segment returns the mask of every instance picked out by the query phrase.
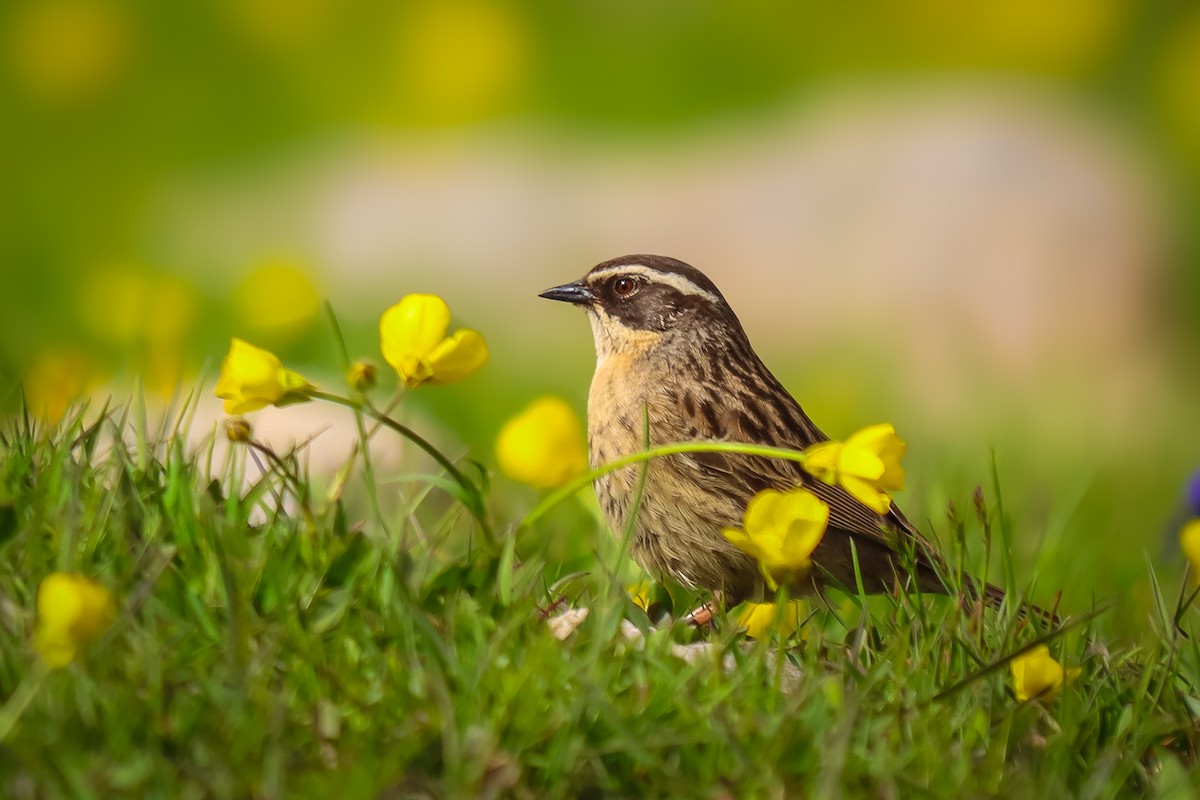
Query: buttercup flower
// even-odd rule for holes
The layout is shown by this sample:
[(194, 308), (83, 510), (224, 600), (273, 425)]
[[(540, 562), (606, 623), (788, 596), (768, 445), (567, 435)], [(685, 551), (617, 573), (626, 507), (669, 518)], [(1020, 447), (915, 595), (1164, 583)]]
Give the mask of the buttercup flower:
[(655, 585), (646, 579), (626, 586), (626, 592), (635, 606), (644, 611), (648, 611), (652, 600), (652, 591)]
[(23, 388), (28, 408), (34, 416), (50, 425), (55, 425), (62, 420), (71, 404), (85, 394), (91, 377), (92, 366), (84, 356), (70, 352), (45, 352), (36, 359), (24, 377)]
[(762, 573), (769, 586), (774, 589), (782, 582), (793, 582), (805, 576), (811, 565), (811, 555), (825, 533), (830, 513), (829, 507), (813, 493), (801, 487), (784, 492), (769, 489), (758, 493), (749, 501), (744, 517), (743, 529), (725, 528), (723, 534), (734, 546), (757, 559)]
[(546, 396), (536, 400), (502, 427), (496, 442), (496, 456), (502, 472), (512, 479), (543, 489), (553, 488), (564, 484), (586, 471), (588, 463), (582, 423), (570, 405), (558, 397)]
[(1193, 585), (1200, 583), (1200, 518), (1190, 520), (1184, 525), (1180, 533), (1180, 547), (1190, 563), (1191, 579)]
[(35, 648), (44, 662), (52, 668), (61, 668), (73, 661), (82, 650), (101, 635), (112, 623), (116, 616), (116, 608), (112, 596), (106, 588), (80, 575), (64, 573), (52, 573), (45, 578), (39, 587), (37, 599), (38, 622), (34, 640)]
[(835, 441), (820, 442), (805, 449), (804, 469), (828, 484), (839, 485), (856, 499), (877, 513), (883, 514), (889, 510), (891, 502), (889, 492), (902, 489), (905, 475), (900, 460), (906, 448), (905, 442), (897, 437), (893, 426), (889, 423), (881, 423), (862, 429), (843, 442)]
[(745, 603), (737, 615), (736, 620), (738, 625), (746, 629), (746, 635), (751, 638), (760, 639), (768, 635), (775, 629), (783, 639), (789, 637), (798, 630), (802, 611), (800, 601), (791, 601), (781, 610), (776, 603)]
[(410, 294), (383, 313), (380, 322), (381, 348), (384, 359), (396, 370), (407, 387), (414, 388), (424, 383), (439, 384), (452, 383), (468, 376), (483, 366), (489, 357), (484, 338), (475, 330), (461, 329), (448, 336), (450, 309), (441, 297), (425, 294)]
[(293, 371), (284, 368), (278, 357), (267, 351), (256, 347), (238, 338), (233, 338), (229, 351), (222, 362), (220, 374), (214, 394), (225, 401), (224, 409), (227, 414), (241, 414), (260, 409), (268, 405), (283, 405), (308, 400), (306, 392), (314, 387), (302, 377)]
[(1080, 668), (1076, 667), (1066, 670), (1050, 656), (1048, 646), (1039, 645), (1011, 660), (1010, 665), (1017, 698), (1019, 702), (1024, 702), (1032, 698), (1036, 698), (1044, 702), (1049, 702), (1057, 695), (1065, 680), (1073, 680), (1080, 672)]
[(311, 271), (302, 264), (286, 258), (266, 259), (250, 271), (234, 291), (233, 304), (239, 315), (241, 324), (268, 337), (273, 342), (294, 340), (308, 328), (321, 309), (322, 298), (321, 293), (310, 276)]

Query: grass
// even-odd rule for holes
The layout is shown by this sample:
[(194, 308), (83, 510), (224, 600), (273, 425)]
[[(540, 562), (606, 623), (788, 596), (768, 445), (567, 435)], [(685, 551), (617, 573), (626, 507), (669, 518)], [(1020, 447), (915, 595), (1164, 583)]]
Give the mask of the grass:
[[(517, 487), (490, 485), (483, 470), (463, 460), (454, 465), (478, 494), (473, 497), (428, 458), (401, 477), (378, 473), (357, 448), (343, 480), (326, 487), (308, 473), (303, 452), (273, 453), (241, 446), (222, 459), (215, 433), (200, 445), (186, 445), (187, 410), (155, 428), (137, 407), (77, 415), (53, 430), (16, 417), (0, 426), (0, 699), (33, 687), (31, 698), (0, 748), (0, 797), (745, 797), (1194, 796), (1200, 647), (1189, 635), (1195, 613), (1183, 588), (1158, 586), (1154, 630), (1136, 644), (1107, 639), (1102, 607), (1050, 630), (1011, 607), (983, 612), (965, 599), (832, 593), (828, 605), (816, 603), (797, 637), (750, 643), (723, 614), (714, 631), (699, 633), (682, 622), (654, 624), (624, 593), (630, 567), (584, 503), (543, 505), (532, 523), (519, 525), (537, 499)], [(43, 675), (31, 646), (37, 585), (53, 570), (80, 571), (110, 587), (122, 605), (118, 622), (78, 663)], [(1007, 551), (1011, 528), (996, 485), (971, 510), (947, 518), (941, 542), (952, 564), (1012, 580)], [(1017, 703), (1006, 663), (1011, 655), (1044, 638), (1058, 659), (1083, 671), (1054, 701)], [(553, 636), (546, 619), (568, 607), (589, 607), (588, 618), (564, 642)], [(697, 599), (676, 593), (659, 598), (678, 612)], [(679, 646), (704, 641), (692, 662), (679, 659)], [(623, 619), (641, 631), (630, 640)]]

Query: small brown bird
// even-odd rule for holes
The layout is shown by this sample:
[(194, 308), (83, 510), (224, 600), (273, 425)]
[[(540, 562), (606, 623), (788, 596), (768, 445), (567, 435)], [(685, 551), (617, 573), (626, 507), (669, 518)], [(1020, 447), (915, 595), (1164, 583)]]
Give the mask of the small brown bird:
[[(596, 265), (582, 280), (549, 289), (540, 296), (582, 306), (589, 314), (598, 358), (588, 400), (589, 450), (594, 466), (644, 449), (646, 418), (651, 446), (695, 440), (721, 440), (801, 449), (827, 438), (755, 354), (739, 321), (715, 285), (701, 271), (670, 257), (632, 254)], [(893, 503), (887, 514), (876, 514), (840, 488), (817, 480), (792, 461), (725, 453), (697, 453), (656, 458), (648, 463), (641, 501), (633, 520), (629, 520), (642, 470), (632, 466), (597, 479), (595, 489), (609, 526), (618, 537), (631, 525), (630, 555), (649, 572), (671, 578), (685, 586), (721, 592), (728, 606), (763, 594), (764, 582), (755, 560), (726, 541), (721, 529), (741, 526), (747, 502), (762, 489), (786, 490), (803, 483), (831, 508), (828, 530), (814, 552), (810, 582), (799, 590), (814, 591), (829, 586), (856, 587), (852, 541), (866, 590), (879, 593), (907, 574), (923, 592), (946, 593), (935, 552)], [(906, 571), (899, 553), (911, 546), (913, 572)], [(993, 603), (1004, 594), (990, 585), (985, 592)]]

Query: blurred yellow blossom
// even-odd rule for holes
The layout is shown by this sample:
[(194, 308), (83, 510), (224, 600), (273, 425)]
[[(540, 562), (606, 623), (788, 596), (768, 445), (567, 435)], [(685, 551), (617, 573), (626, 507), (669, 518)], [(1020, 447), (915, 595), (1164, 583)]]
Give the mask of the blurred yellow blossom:
[(828, 441), (815, 444), (806, 449), (803, 465), (806, 470), (824, 482), (839, 485), (860, 502), (880, 514), (887, 513), (892, 502), (888, 492), (902, 489), (905, 475), (900, 460), (906, 448), (905, 442), (897, 437), (893, 426), (889, 423), (880, 423), (860, 430), (844, 441)]
[(760, 639), (776, 630), (782, 638), (791, 637), (799, 628), (803, 610), (801, 601), (791, 601), (786, 604), (786, 608), (781, 611), (776, 603), (762, 603), (748, 602), (743, 604), (738, 611), (735, 618), (738, 625), (746, 630), (746, 635), (751, 638)]
[(648, 611), (652, 600), (652, 592), (654, 585), (650, 580), (642, 580), (626, 586), (626, 592), (633, 604), (643, 611)]
[(1200, 161), (1200, 92), (1197, 88), (1200, 84), (1200, 9), (1196, 9), (1183, 21), (1166, 34), (1166, 40), (1154, 55), (1158, 61), (1156, 93), (1168, 130), (1190, 158)]
[(743, 529), (725, 528), (722, 533), (734, 546), (757, 559), (761, 570), (769, 585), (774, 589), (781, 583), (793, 583), (805, 576), (811, 565), (811, 555), (825, 533), (829, 518), (829, 507), (813, 493), (801, 487), (784, 492), (770, 489), (760, 492), (751, 499), (745, 511)]
[(513, 479), (538, 488), (553, 488), (562, 485), (586, 471), (588, 465), (585, 436), (580, 418), (566, 401), (554, 396), (547, 396), (535, 400), (503, 426), (497, 438), (496, 449), (497, 460), (503, 473)]
[(494, 112), (513, 96), (527, 72), (527, 54), (529, 47), (519, 6), (494, 0), (437, 0), (411, 4), (397, 19), (393, 84), (405, 95), (407, 106), (429, 121), (437, 122), (466, 120)]
[(180, 342), (189, 332), (196, 318), (198, 292), (193, 286), (177, 276), (164, 275), (130, 266), (118, 266), (91, 270), (81, 284), (78, 299), (80, 317), (90, 332), (108, 342), (121, 345), (130, 345), (144, 340), (151, 343)]
[(46, 664), (53, 668), (61, 668), (75, 659), (80, 651), (100, 636), (112, 623), (116, 616), (116, 607), (111, 594), (106, 588), (78, 574), (52, 573), (43, 580), (38, 590), (37, 603), (38, 622), (34, 641), (36, 650)]
[(1103, 58), (1122, 29), (1126, 4), (1116, 0), (1058, 0), (1048, 3), (1037, 0), (1006, 0), (1000, 3), (974, 4), (943, 0), (909, 0), (897, 19), (904, 31), (903, 49), (917, 56), (922, 62), (946, 66), (1018, 70), (1055, 74), (1076, 74), (1092, 68)]
[(1180, 542), (1181, 548), (1190, 565), (1190, 575), (1193, 585), (1200, 584), (1200, 518), (1190, 520), (1184, 525), (1180, 533)]
[(70, 405), (84, 395), (93, 377), (94, 368), (89, 359), (77, 352), (63, 351), (46, 351), (36, 358), (26, 372), (23, 382), (24, 395), (29, 410), (35, 417), (48, 424), (54, 425), (61, 421)]
[(434, 295), (410, 294), (384, 312), (380, 321), (381, 349), (384, 359), (396, 370), (407, 387), (414, 388), (424, 383), (445, 384), (465, 378), (483, 366), (489, 358), (484, 338), (474, 330), (461, 329), (449, 336), (450, 311), (444, 300)]
[(221, 371), (214, 394), (224, 400), (224, 411), (229, 414), (241, 414), (260, 409), (268, 405), (281, 405), (307, 400), (306, 392), (313, 388), (304, 378), (292, 371), (284, 368), (278, 357), (267, 351), (256, 347), (235, 337), (221, 366)]
[(344, 7), (335, 0), (222, 0), (222, 4), (232, 27), (256, 46), (273, 54), (288, 54), (306, 48), (333, 29), (331, 23), (336, 23), (336, 16)]
[(194, 286), (178, 277), (129, 266), (112, 266), (92, 270), (80, 284), (78, 303), (80, 318), (93, 336), (102, 341), (120, 346), (131, 359), (131, 365), (140, 376), (146, 389), (160, 397), (169, 398), (185, 379), (189, 370), (186, 343), (198, 313), (198, 293)]
[(1013, 681), (1018, 701), (1023, 702), (1033, 698), (1048, 702), (1053, 699), (1061, 688), (1065, 680), (1073, 680), (1080, 672), (1080, 668), (1076, 667), (1064, 671), (1062, 665), (1051, 657), (1047, 645), (1039, 645), (1011, 659), (1010, 664)]
[(28, 91), (40, 99), (55, 102), (86, 101), (110, 88), (129, 62), (132, 38), (129, 6), (112, 0), (39, 0), (14, 5), (6, 16), (5, 43), (9, 65), (17, 81)]
[(233, 295), (233, 303), (242, 324), (255, 331), (269, 336), (276, 340), (291, 340), (304, 331), (320, 311), (322, 299), (320, 292), (305, 268), (285, 259), (268, 260), (253, 268), (237, 286)]

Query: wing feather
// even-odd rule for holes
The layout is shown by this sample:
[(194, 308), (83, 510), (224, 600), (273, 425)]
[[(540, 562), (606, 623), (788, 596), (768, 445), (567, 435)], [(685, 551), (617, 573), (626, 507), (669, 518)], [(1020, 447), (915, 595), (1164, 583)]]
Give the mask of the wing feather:
[[(825, 483), (805, 471), (799, 463), (787, 460), (725, 453), (699, 453), (691, 456), (699, 477), (709, 491), (731, 492), (742, 509), (756, 493), (765, 489), (786, 490), (802, 484), (830, 506), (830, 527), (845, 532), (873, 550), (881, 546), (896, 552), (900, 536), (914, 542), (919, 565), (930, 568), (937, 558), (929, 543), (909, 522), (893, 501), (887, 514), (878, 514), (856, 500), (842, 488)], [(686, 429), (693, 432), (696, 439), (741, 442), (791, 448), (801, 450), (811, 444), (829, 439), (811, 421), (791, 396), (781, 389), (771, 393), (771, 387), (762, 387), (773, 399), (775, 407), (768, 419), (748, 413), (743, 402), (731, 402), (739, 394), (727, 391), (720, 411), (694, 398), (681, 398), (676, 408)]]

